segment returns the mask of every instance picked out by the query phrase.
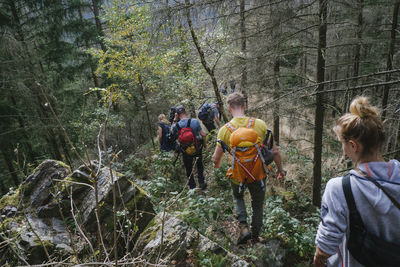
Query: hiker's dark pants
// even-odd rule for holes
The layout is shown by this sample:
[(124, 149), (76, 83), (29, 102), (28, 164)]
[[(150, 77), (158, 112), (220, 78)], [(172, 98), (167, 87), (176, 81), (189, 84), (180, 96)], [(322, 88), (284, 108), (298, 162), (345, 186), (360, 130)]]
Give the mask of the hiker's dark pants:
[(215, 129), (216, 129), (215, 123), (213, 122), (209, 123), (205, 122), (203, 122), (204, 126), (207, 128), (208, 132), (210, 132)]
[(194, 179), (193, 168), (193, 163), (196, 159), (197, 172), (198, 176), (198, 183), (200, 188), (200, 185), (204, 184), (203, 165), (202, 158), (202, 154), (200, 150), (199, 155), (195, 157), (187, 155), (183, 152), (183, 160), (186, 171), (186, 174), (189, 179), (189, 180), (188, 184), (190, 189), (196, 188), (196, 184)]
[[(251, 231), (254, 236), (258, 236), (261, 230), (263, 218), (263, 209), (265, 196), (265, 192), (262, 187), (260, 181), (256, 181), (248, 184), (246, 186), (249, 190), (251, 197), (252, 213)], [(232, 191), (235, 202), (235, 206), (237, 215), (239, 222), (247, 223), (247, 215), (245, 203), (244, 198), (244, 189), (239, 194), (239, 185), (231, 182)], [(265, 178), (264, 183), (265, 185)]]

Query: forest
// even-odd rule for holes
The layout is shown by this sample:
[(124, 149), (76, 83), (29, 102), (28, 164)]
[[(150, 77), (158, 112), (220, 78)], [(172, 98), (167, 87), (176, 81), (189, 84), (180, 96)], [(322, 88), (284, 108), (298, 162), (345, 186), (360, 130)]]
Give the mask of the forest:
[[(351, 160), (344, 155), (341, 144), (332, 130), (337, 119), (349, 110), (350, 103), (356, 96), (366, 96), (380, 111), (387, 136), (382, 153), (385, 160), (400, 159), (400, 105), (399, 0), (44, 0), (0, 0), (0, 198), (0, 266), (195, 266), (311, 266), (315, 248), (314, 241), (320, 219), (321, 198), (326, 184), (331, 178), (345, 175), (353, 168)], [(238, 230), (230, 185), (225, 175), (230, 163), (228, 156), (224, 157), (221, 168), (213, 169), (212, 157), (217, 141), (217, 130), (207, 131), (207, 147), (203, 149), (204, 175), (209, 187), (205, 190), (188, 190), (182, 154), (161, 152), (157, 124), (160, 113), (169, 118), (171, 108), (182, 104), (194, 119), (203, 103), (219, 103), (221, 127), (231, 119), (226, 100), (230, 92), (241, 92), (246, 99), (248, 115), (265, 121), (281, 154), (286, 177), (280, 181), (272, 174), (267, 179), (262, 231), (259, 236), (267, 241), (256, 244), (236, 245)], [(274, 173), (278, 167), (271, 164)]]

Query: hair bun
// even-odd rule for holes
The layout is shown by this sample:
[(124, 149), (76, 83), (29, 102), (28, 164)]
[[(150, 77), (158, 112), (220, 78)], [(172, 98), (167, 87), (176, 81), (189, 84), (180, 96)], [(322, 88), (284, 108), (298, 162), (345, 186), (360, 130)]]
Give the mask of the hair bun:
[(359, 96), (353, 100), (350, 106), (350, 112), (355, 115), (362, 118), (362, 117), (371, 116), (377, 116), (378, 112), (377, 108), (373, 107), (370, 103), (367, 97)]

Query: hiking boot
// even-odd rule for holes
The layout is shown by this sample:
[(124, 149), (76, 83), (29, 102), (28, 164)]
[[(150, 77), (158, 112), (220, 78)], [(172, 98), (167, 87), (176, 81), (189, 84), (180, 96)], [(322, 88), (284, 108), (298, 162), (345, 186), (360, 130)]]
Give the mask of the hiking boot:
[(207, 187), (207, 183), (203, 183), (199, 184), (200, 189), (205, 190)]
[(242, 221), (239, 225), (240, 231), (240, 235), (237, 241), (237, 245), (248, 243), (246, 242), (251, 239), (251, 232), (249, 231), (247, 223), (242, 223)]

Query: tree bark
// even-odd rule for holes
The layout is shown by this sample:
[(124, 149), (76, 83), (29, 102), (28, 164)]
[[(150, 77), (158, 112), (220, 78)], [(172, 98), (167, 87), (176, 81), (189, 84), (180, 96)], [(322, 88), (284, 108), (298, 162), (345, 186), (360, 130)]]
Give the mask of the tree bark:
[[(100, 18), (99, 11), (99, 5), (98, 0), (92, 0), (92, 8), (95, 20), (96, 28), (100, 37), (103, 37), (104, 35), (104, 34), (101, 22), (99, 16)], [(100, 38), (99, 42), (100, 46), (103, 51), (106, 51), (106, 48), (104, 43), (102, 39)]]
[(9, 171), (9, 173), (13, 182), (16, 187), (18, 187), (19, 183), (18, 175), (17, 174), (15, 169), (13, 165), (12, 159), (10, 159), (11, 155), (12, 155), (11, 153), (7, 153), (4, 149), (3, 147), (1, 150), (1, 151), (6, 164)]
[[(321, 203), (321, 170), (322, 148), (323, 127), (324, 115), (324, 84), (319, 84), (317, 89), (316, 104), (315, 117), (314, 140), (314, 150), (313, 183), (313, 204), (319, 207)], [(319, 0), (319, 32), (318, 47), (317, 70), (317, 83), (321, 83), (324, 81), (325, 71), (325, 66), (327, 22), (327, 0)]]
[[(273, 114), (273, 133), (275, 142), (279, 145), (280, 137), (280, 124), (279, 109), (279, 105), (275, 102)], [(280, 84), (279, 80), (280, 70), (280, 60), (278, 56), (275, 60), (274, 67), (274, 76), (275, 82), (274, 95), (274, 99), (278, 99), (280, 92)]]
[[(90, 66), (91, 74), (94, 86), (97, 87), (99, 87), (99, 83), (97, 75), (95, 73), (95, 69), (91, 61), (92, 57), (92, 56), (88, 54), (88, 58), (90, 61)], [(79, 17), (82, 22), (83, 20), (83, 16), (81, 8), (79, 6), (78, 11)], [(85, 38), (84, 40), (85, 46), (88, 50), (90, 47), (90, 46), (87, 39)], [(96, 95), (98, 100), (102, 99), (101, 98), (100, 94), (97, 90)]]
[(141, 79), (141, 77), (139, 77), (139, 81), (141, 92), (141, 93), (145, 106), (146, 115), (148, 123), (149, 132), (153, 147), (154, 151), (156, 149), (154, 140), (153, 135), (154, 137), (154, 133), (152, 129), (152, 125), (149, 114), (148, 106), (147, 101), (145, 95), (144, 87), (143, 83)]
[(36, 80), (37, 76), (34, 69), (34, 65), (31, 61), (31, 56), (28, 47), (25, 42), (25, 38), (18, 13), (17, 8), (14, 1), (10, 0), (8, 2), (14, 21), (15, 21), (14, 26), (19, 38), (19, 40), (22, 44), (24, 48), (24, 52), (26, 53), (26, 57), (27, 63), (25, 67), (28, 73), (32, 75), (33, 83), (28, 87), (34, 96), (36, 96), (38, 113), (39, 113), (39, 117), (44, 126), (45, 131), (46, 139), (55, 159), (62, 160), (61, 153), (59, 152), (57, 142), (55, 138), (55, 134), (52, 127), (49, 123), (51, 117), (48, 112), (44, 107), (46, 103), (41, 91), (38, 88), (38, 84)]
[(1, 192), (0, 198), (8, 192), (8, 188), (7, 190), (5, 183), (4, 185), (4, 179), (3, 179), (1, 180), (0, 181), (0, 194)]
[(241, 48), (242, 57), (241, 62), (242, 68), (240, 87), (243, 94), (246, 100), (246, 105), (248, 104), (248, 100), (247, 77), (247, 65), (246, 67), (247, 62), (246, 41), (246, 37), (245, 16), (245, 0), (240, 0), (240, 28)]
[(194, 43), (200, 57), (201, 62), (204, 68), (210, 77), (211, 79), (215, 95), (219, 104), (219, 110), (223, 117), (224, 121), (228, 122), (228, 118), (225, 112), (224, 107), (223, 101), (218, 88), (218, 84), (215, 77), (214, 70), (209, 67), (206, 61), (204, 53), (198, 41), (198, 39), (193, 27), (190, 15), (190, 7), (191, 5), (190, 0), (185, 0), (186, 9), (185, 10), (187, 20), (189, 28), (191, 33), (192, 39)]
[[(19, 113), (17, 116), (18, 123), (20, 128), (23, 129), (22, 134), (22, 135), (25, 140), (23, 140), (23, 144), (26, 148), (27, 150), (27, 154), (30, 161), (30, 162), (34, 162), (36, 155), (34, 152), (32, 147), (29, 141), (29, 138), (25, 129), (25, 123), (21, 115)], [(16, 110), (18, 109), (17, 101), (13, 95), (10, 95), (10, 98), (12, 103)]]
[[(388, 52), (387, 61), (387, 70), (392, 70), (393, 68), (392, 63), (393, 65), (393, 58), (395, 46), (396, 30), (397, 29), (398, 17), (400, 2), (399, 0), (398, 0), (394, 3), (393, 10), (391, 34), (391, 35)], [(386, 117), (387, 113), (387, 105), (388, 103), (390, 86), (385, 84), (383, 92), (382, 105), (382, 117), (383, 121)], [(387, 73), (385, 81), (390, 81), (391, 79), (391, 75)]]
[[(357, 38), (357, 42), (355, 46), (354, 55), (353, 73), (353, 77), (357, 77), (359, 75), (361, 48), (362, 37), (363, 19), (363, 4), (364, 0), (358, 0), (357, 3), (358, 12), (357, 23), (357, 32), (356, 34)], [(358, 94), (358, 90), (354, 90), (351, 95), (352, 95), (351, 99), (352, 99)], [(352, 82), (356, 83), (352, 85), (354, 85), (357, 83), (357, 79)]]

